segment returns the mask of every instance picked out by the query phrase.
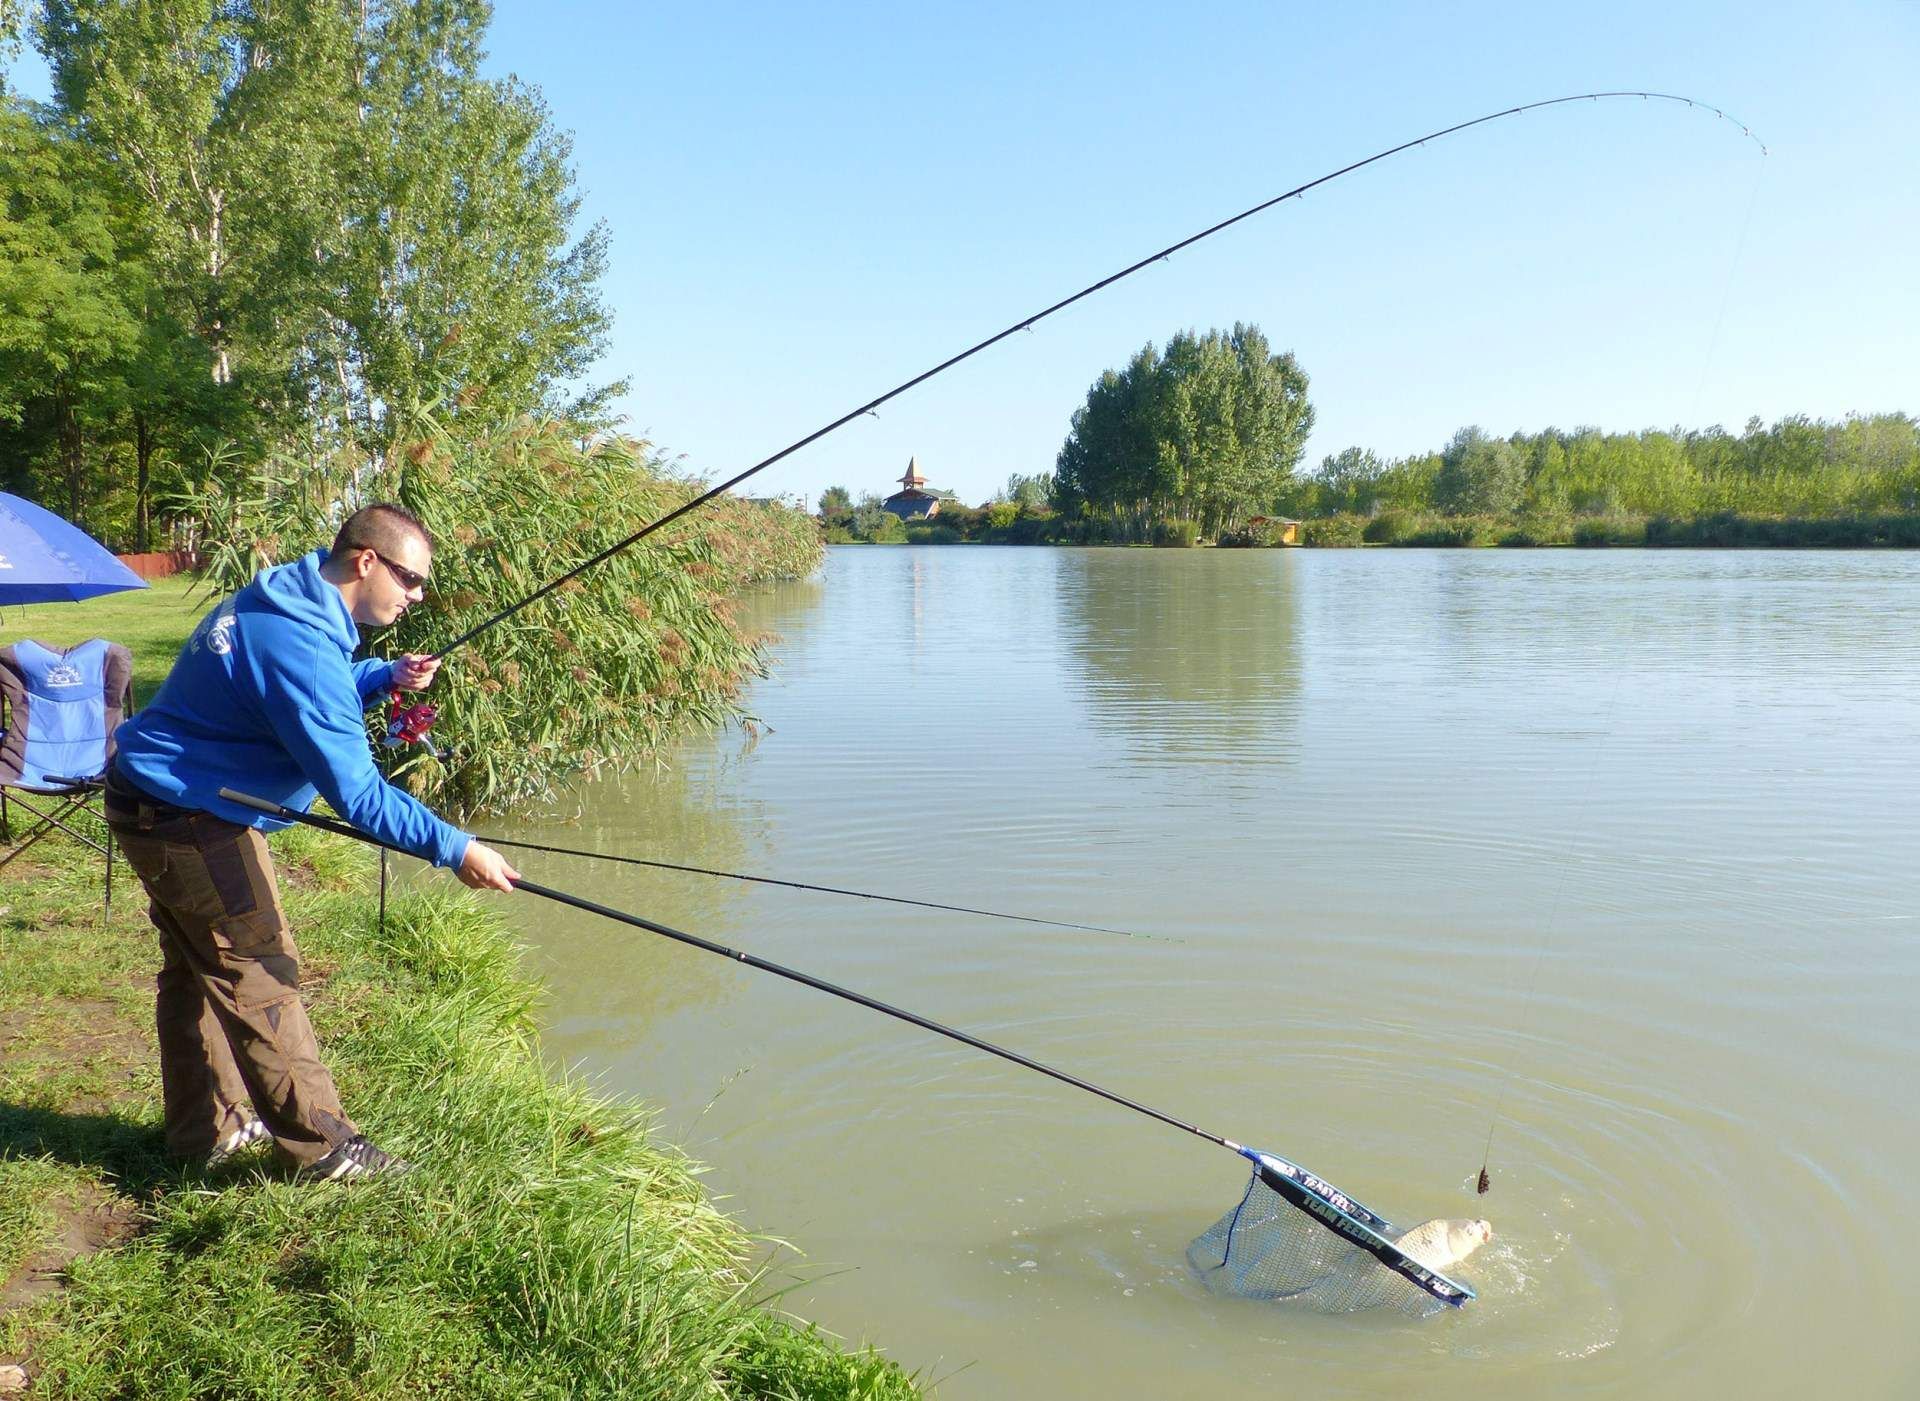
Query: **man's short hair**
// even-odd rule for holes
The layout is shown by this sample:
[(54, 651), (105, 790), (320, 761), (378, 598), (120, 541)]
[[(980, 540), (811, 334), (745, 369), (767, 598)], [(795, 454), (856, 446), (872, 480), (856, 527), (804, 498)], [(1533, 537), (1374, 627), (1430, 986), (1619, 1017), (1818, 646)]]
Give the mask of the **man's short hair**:
[(389, 557), (397, 554), (408, 538), (418, 539), (431, 550), (434, 542), (430, 534), (418, 518), (405, 508), (391, 503), (375, 503), (353, 512), (342, 524), (331, 547), (330, 559), (337, 561), (366, 548)]

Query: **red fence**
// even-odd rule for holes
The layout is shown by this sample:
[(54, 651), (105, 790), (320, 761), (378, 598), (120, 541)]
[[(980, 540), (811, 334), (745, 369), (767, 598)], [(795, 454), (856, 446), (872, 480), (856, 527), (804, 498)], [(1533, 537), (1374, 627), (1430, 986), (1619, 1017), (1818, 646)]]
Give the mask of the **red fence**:
[(199, 562), (197, 553), (192, 551), (158, 551), (141, 553), (120, 554), (116, 557), (142, 578), (149, 580), (168, 577), (177, 573), (197, 568)]

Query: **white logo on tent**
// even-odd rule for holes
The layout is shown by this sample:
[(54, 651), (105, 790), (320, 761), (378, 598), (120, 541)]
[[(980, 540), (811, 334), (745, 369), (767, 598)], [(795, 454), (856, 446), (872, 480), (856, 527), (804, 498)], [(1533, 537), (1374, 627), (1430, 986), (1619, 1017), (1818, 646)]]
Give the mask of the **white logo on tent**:
[(12, 569), (15, 567), (5, 554), (0, 554), (0, 569)]

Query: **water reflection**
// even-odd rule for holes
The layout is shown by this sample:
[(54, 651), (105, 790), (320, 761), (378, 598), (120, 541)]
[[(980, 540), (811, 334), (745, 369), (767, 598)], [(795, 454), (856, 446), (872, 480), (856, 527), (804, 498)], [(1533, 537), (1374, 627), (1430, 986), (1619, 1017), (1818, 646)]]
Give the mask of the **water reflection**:
[[(536, 949), (537, 973), (564, 993), (554, 1024), (569, 1034), (601, 1034), (615, 1044), (644, 1037), (646, 1028), (670, 1014), (724, 1003), (739, 980), (730, 965), (662, 938), (558, 905), (543, 903), (537, 911), (522, 911), (523, 926)], [(503, 837), (600, 853), (703, 864), (729, 870), (748, 870), (764, 862), (766, 817), (757, 804), (683, 767), (665, 767), (592, 783), (558, 806), (561, 813), (580, 811), (572, 821), (534, 815), (489, 825), (488, 831)], [(740, 930), (751, 899), (739, 883), (641, 867), (526, 851), (507, 853), (529, 879), (722, 942)]]
[(736, 617), (748, 635), (760, 635), (771, 646), (777, 647), (788, 630), (796, 630), (809, 624), (819, 610), (826, 596), (826, 589), (818, 573), (803, 579), (775, 581), (751, 590), (740, 596), (735, 605)]
[[(666, 1108), (666, 1129), (715, 1163), (710, 1181), (752, 1225), (797, 1238), (820, 1274), (787, 1305), (938, 1374), (977, 1358), (941, 1395), (1185, 1395), (1223, 1385), (1355, 1396), (1908, 1394), (1920, 1353), (1901, 1331), (1900, 1221), (1914, 1220), (1918, 1123), (1886, 1103), (1920, 1046), (1911, 739), (1920, 722), (1920, 644), (1910, 623), (1920, 555), (1366, 551), (1178, 552), (856, 548), (834, 551), (822, 584), (771, 591), (750, 615), (786, 636), (751, 704), (773, 727), (763, 739), (696, 737), (665, 772), (594, 790), (588, 818), (553, 839), (1184, 936), (1185, 944), (1095, 940), (636, 872), (539, 868), (546, 878), (872, 993), (1307, 1163), (1401, 1220), (1488, 1211), (1501, 1235), (1477, 1260), (1478, 1305), (1428, 1326), (1223, 1307), (1184, 1288), (1178, 1251), (1245, 1183), (1237, 1160), (1026, 1072), (712, 957), (518, 902), (556, 991), (547, 1048)], [(1491, 1119), (1495, 1195), (1472, 1194)]]
[(1285, 763), (1294, 756), (1302, 664), (1295, 560), (1284, 552), (1063, 551), (1055, 577), (1060, 626), (1093, 725), (1152, 757), (1231, 765)]

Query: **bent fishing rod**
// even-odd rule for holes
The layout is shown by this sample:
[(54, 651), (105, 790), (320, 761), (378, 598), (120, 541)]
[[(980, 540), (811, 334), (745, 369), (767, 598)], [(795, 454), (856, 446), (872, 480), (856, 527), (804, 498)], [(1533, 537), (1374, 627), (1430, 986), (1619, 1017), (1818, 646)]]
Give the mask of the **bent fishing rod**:
[[(849, 988), (702, 937), (523, 878), (513, 889), (679, 942), (844, 1000), (1041, 1074), (1229, 1150), (1250, 1161), (1263, 1183), (1319, 1222), (1434, 1297), (1457, 1307), (1475, 1297), (1473, 1289), (1419, 1263), (1380, 1233), (1389, 1224), (1304, 1169), (1040, 1061)], [(279, 820), (302, 824), (375, 847), (409, 855), (416, 854), (339, 820), (300, 811), (222, 786), (217, 796)]]
[(1030, 331), (1042, 320), (1152, 265), (1288, 200), (1302, 197), (1309, 191), (1405, 151), (1478, 126), (1536, 110), (1572, 103), (1636, 98), (1678, 104), (1712, 113), (1715, 118), (1734, 125), (1766, 155), (1766, 147), (1744, 123), (1706, 102), (1681, 95), (1648, 91), (1598, 91), (1537, 101), (1493, 112), (1418, 136), (1351, 163), (1270, 198), (1146, 256), (1039, 311), (1020, 318), (1011, 325), (845, 413), (633, 532), (464, 632), (430, 655), (436, 661), (598, 564), (619, 553), (778, 462), (919, 385), (1021, 331)]
[(510, 848), (726, 879), (782, 887), (806, 892), (830, 894), (1064, 929), (1142, 939), (1156, 939), (1166, 937), (1139, 932), (904, 897), (898, 897), (831, 886), (721, 870), (654, 859), (598, 852), (478, 835), (474, 838), (489, 846)]

